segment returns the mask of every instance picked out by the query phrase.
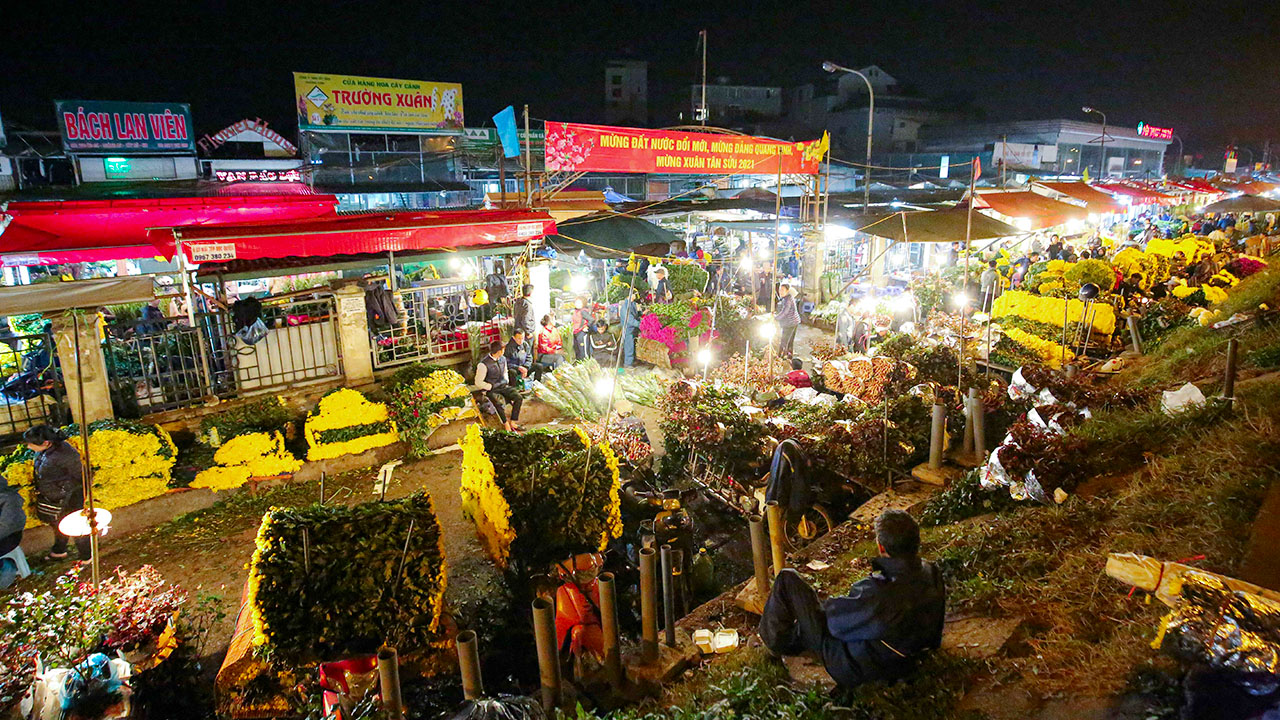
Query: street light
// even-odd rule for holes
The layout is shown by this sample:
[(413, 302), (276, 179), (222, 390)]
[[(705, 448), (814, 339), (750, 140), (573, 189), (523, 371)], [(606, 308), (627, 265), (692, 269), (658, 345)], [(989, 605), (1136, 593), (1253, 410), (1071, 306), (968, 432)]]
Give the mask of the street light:
[(1101, 155), (1099, 173), (1099, 179), (1105, 177), (1106, 158), (1105, 154), (1106, 134), (1106, 128), (1107, 122), (1105, 113), (1090, 106), (1083, 106), (1082, 111), (1086, 113), (1094, 113), (1099, 114), (1102, 118), (1102, 131), (1100, 139)]
[(864, 213), (868, 212), (869, 204), (869, 194), (872, 158), (872, 137), (874, 114), (874, 91), (872, 85), (867, 77), (859, 71), (844, 67), (830, 61), (825, 61), (821, 64), (823, 70), (830, 73), (842, 72), (855, 75), (861, 78), (867, 85), (869, 96), (868, 122), (866, 146), (866, 166), (864, 174)]

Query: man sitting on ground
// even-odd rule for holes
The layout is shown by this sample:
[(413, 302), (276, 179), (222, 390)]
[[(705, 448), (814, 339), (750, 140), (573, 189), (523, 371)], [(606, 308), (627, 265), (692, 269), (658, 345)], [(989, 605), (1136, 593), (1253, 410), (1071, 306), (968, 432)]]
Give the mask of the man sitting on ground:
[(517, 327), (513, 331), (510, 339), (505, 347), (504, 356), (507, 364), (509, 384), (517, 388), (521, 388), (528, 377), (532, 366), (532, 352), (529, 341), (526, 337), (523, 329)]
[(784, 656), (812, 652), (822, 659), (826, 671), (839, 685), (849, 688), (871, 681), (895, 681), (911, 672), (919, 656), (940, 646), (945, 615), (945, 587), (940, 570), (919, 558), (920, 531), (914, 519), (902, 510), (887, 510), (876, 520), (876, 537), (881, 556), (870, 561), (875, 573), (853, 585), (848, 595), (828, 599), (825, 604), (797, 572), (786, 568), (776, 577), (759, 626), (760, 637), (770, 651)]

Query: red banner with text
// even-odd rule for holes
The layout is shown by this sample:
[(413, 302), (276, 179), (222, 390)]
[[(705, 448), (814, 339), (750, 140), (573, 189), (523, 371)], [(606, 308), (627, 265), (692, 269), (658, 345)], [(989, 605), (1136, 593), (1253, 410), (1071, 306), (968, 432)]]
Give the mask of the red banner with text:
[(816, 174), (827, 148), (827, 138), (806, 142), (788, 142), (758, 137), (589, 125), (572, 123), (547, 122), (545, 143), (546, 167), (548, 171), (710, 174), (775, 174), (780, 171), (785, 174)]

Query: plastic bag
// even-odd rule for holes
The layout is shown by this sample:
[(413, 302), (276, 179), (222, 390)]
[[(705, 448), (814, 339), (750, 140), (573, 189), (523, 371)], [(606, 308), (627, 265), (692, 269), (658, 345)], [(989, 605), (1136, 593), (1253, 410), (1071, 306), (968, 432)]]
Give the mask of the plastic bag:
[(502, 695), (495, 698), (484, 698), (464, 703), (455, 713), (449, 716), (448, 720), (545, 720), (546, 716), (538, 701), (525, 697)]
[(1167, 415), (1172, 415), (1194, 407), (1205, 405), (1206, 399), (1202, 392), (1193, 383), (1187, 383), (1173, 391), (1164, 391), (1162, 395), (1161, 408)]
[(819, 395), (818, 391), (811, 387), (803, 387), (793, 390), (788, 396), (788, 400), (793, 400), (808, 404), (812, 403)]
[(1004, 442), (991, 452), (988, 462), (983, 468), (980, 477), (980, 486), (988, 490), (1008, 486), (1009, 480), (1007, 473), (999, 460), (998, 453)]
[(1008, 394), (1012, 400), (1021, 400), (1035, 394), (1037, 389), (1026, 380), (1022, 373), (1022, 369), (1020, 366), (1014, 373), (1008, 388)]
[(249, 325), (235, 332), (235, 337), (247, 345), (253, 345), (265, 338), (269, 331), (260, 317)]

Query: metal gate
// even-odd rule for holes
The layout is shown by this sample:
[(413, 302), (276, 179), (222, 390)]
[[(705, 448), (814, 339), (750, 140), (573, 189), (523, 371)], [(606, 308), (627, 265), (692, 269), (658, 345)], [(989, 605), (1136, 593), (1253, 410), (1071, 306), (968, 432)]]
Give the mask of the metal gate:
[(194, 328), (185, 317), (115, 323), (109, 327), (104, 349), (113, 402), (118, 416), (131, 417), (201, 405), (214, 399), (225, 399), (343, 375), (334, 297), (328, 294), (307, 298), (263, 299), (260, 322), (237, 330), (230, 312), (196, 313)]
[(473, 357), (491, 342), (500, 339), (502, 326), (510, 327), (510, 317), (493, 318), (491, 306), (472, 307), (469, 299), (480, 282), (448, 283), (399, 290), (392, 294), (396, 312), (396, 322), (379, 327), (370, 322), (370, 334), (374, 368), (383, 368), (412, 362), (439, 359), (469, 354)]
[(0, 338), (0, 447), (19, 442), (25, 429), (44, 423), (57, 426), (69, 422), (69, 412), (66, 402), (63, 380), (58, 363), (56, 349), (52, 335), (46, 334), (12, 335)]

